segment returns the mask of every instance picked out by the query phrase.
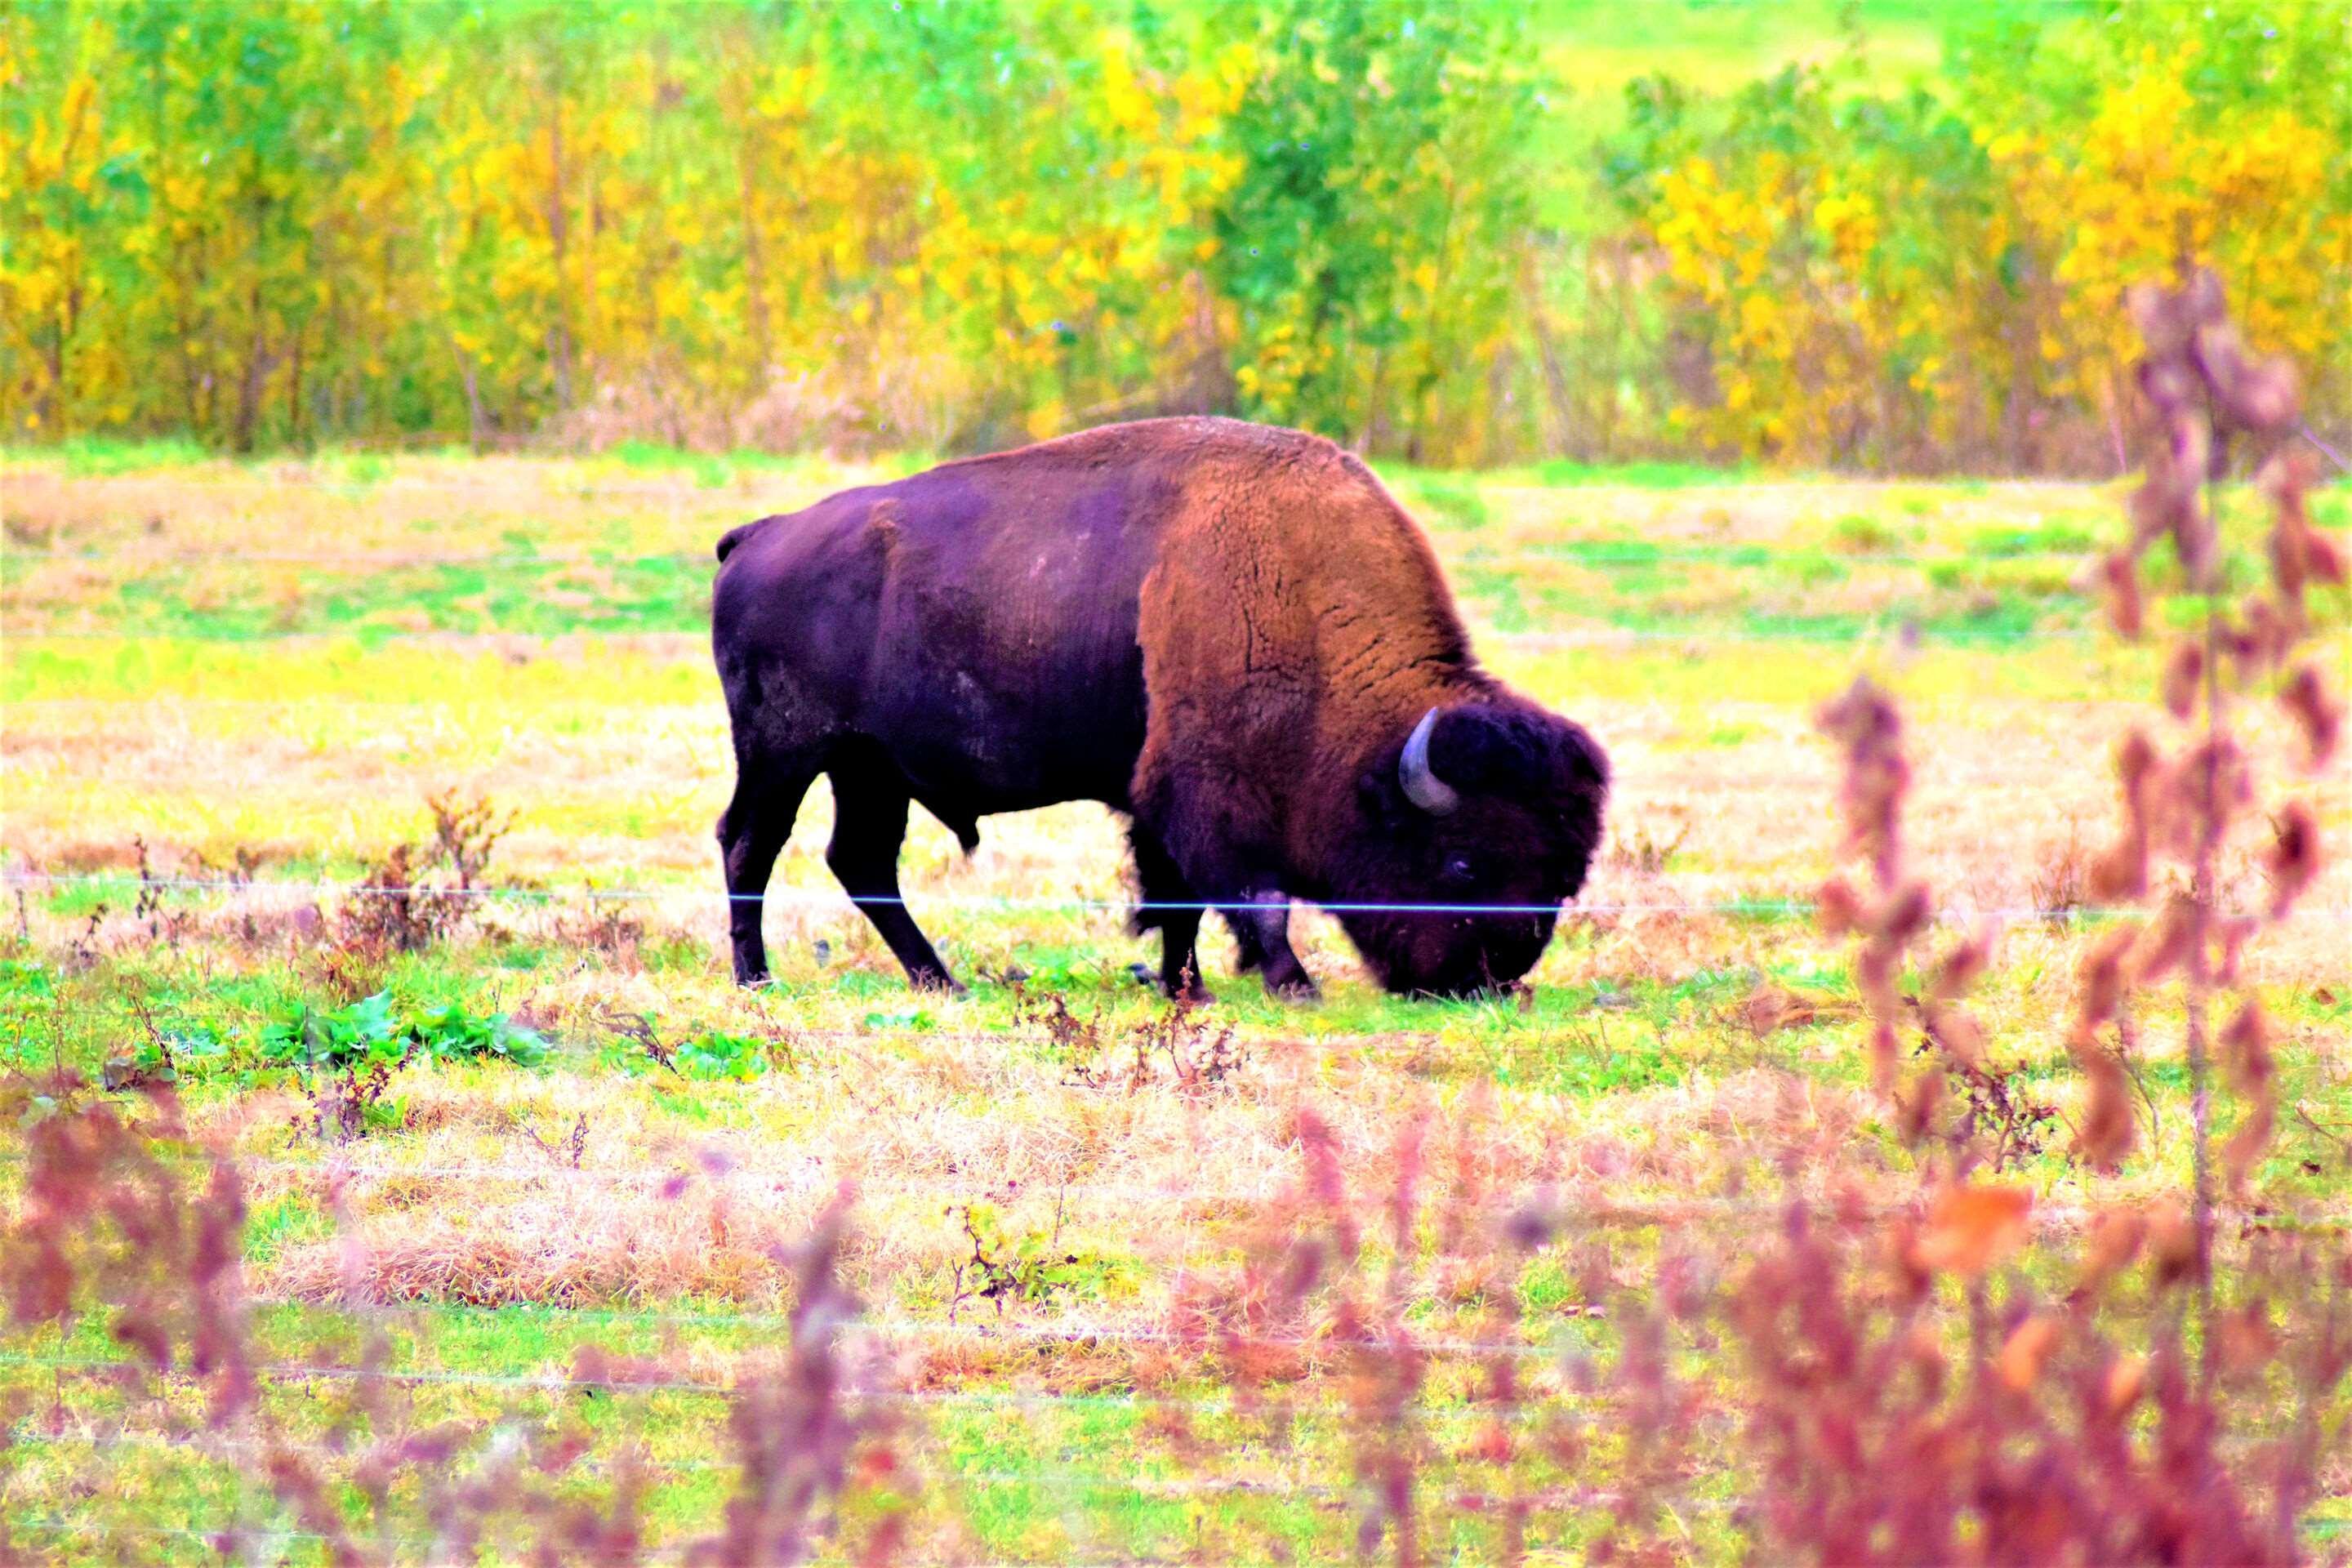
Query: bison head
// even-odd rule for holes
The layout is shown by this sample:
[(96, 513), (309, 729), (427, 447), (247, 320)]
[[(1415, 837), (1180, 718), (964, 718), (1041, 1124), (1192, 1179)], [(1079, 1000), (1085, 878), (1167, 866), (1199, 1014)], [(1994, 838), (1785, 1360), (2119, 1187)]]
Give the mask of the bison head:
[(1550, 939), (1560, 904), (1580, 889), (1600, 836), (1609, 767), (1601, 748), (1581, 727), (1524, 700), (1506, 697), (1430, 709), (1407, 733), (1377, 752), (1357, 785), (1362, 828), (1332, 900), (1344, 929), (1381, 983), (1392, 992), (1461, 994), (1510, 984), (1531, 968)]

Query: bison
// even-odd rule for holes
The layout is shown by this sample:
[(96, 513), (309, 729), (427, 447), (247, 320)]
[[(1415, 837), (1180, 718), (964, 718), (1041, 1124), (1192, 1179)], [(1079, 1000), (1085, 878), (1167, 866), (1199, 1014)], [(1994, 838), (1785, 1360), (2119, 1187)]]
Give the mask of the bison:
[(1427, 538), (1370, 471), (1342, 447), (1307, 434), (1222, 418), (1180, 417), (1117, 425), (853, 490), (730, 531), (719, 542), (712, 644), (731, 720), (738, 783), (719, 822), (736, 979), (766, 977), (761, 907), (772, 866), (815, 775), (829, 774), (837, 813), (826, 861), (919, 987), (957, 984), (899, 899), (896, 864), (912, 800), (974, 847), (979, 817), (1082, 799), (1127, 815), (1140, 895), (1135, 930), (1162, 932), (1161, 980), (1172, 993), (1200, 993), (1196, 937), (1204, 907), (1219, 910), (1235, 935), (1240, 963), (1278, 994), (1313, 995), (1315, 985), (1286, 940), (1291, 899), (1327, 905), (1381, 984), (1396, 993), (1458, 994), (1517, 981), (1541, 955), (1561, 904), (1581, 888), (1599, 836), (1609, 771), (1603, 752), (1582, 728), (1509, 689), (1478, 666)]

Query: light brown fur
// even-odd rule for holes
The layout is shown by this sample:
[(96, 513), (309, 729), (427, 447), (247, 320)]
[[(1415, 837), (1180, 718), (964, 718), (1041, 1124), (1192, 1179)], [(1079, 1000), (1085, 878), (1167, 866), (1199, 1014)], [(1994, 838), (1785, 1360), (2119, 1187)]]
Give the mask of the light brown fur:
[(1142, 584), (1139, 626), (1148, 695), (1147, 741), (1137, 769), (1137, 798), (1151, 798), (1184, 774), (1189, 784), (1231, 801), (1232, 816), (1276, 825), (1285, 858), (1296, 865), (1318, 865), (1354, 814), (1351, 794), (1360, 771), (1433, 706), (1486, 698), (1496, 686), (1477, 664), (1428, 538), (1360, 460), (1328, 440), (1300, 433), (1218, 420), (1168, 420), (1115, 429), (1185, 458), (1182, 503), (1161, 536), (1159, 562)]

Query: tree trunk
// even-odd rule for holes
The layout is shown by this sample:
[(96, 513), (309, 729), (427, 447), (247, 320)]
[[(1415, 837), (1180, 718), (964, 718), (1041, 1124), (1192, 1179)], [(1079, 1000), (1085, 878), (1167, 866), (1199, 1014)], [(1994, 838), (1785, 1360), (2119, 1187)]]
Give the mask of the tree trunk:
[(563, 80), (560, 59), (551, 72), (551, 184), (548, 201), (548, 218), (555, 270), (554, 318), (549, 329), (549, 346), (558, 408), (569, 410), (573, 405), (572, 364), (573, 346), (569, 319), (569, 291), (566, 273), (568, 230), (565, 194), (565, 174), (562, 119)]
[(260, 284), (257, 277), (249, 288), (247, 307), (252, 319), (252, 331), (239, 387), (232, 439), (233, 449), (240, 453), (252, 452), (267, 378), (275, 362), (268, 349)]
[(1536, 340), (1546, 393), (1553, 412), (1555, 426), (1548, 445), (1553, 456), (1570, 457), (1576, 426), (1568, 379), (1553, 330), (1541, 300), (1540, 281), (1531, 251), (1523, 255), (1522, 276), (1531, 328)]
[(471, 356), (467, 354), (453, 337), (450, 342), (451, 352), (458, 365), (468, 413), (468, 439), (471, 449), (478, 455), (484, 448), (486, 422), (479, 395), (477, 369)]

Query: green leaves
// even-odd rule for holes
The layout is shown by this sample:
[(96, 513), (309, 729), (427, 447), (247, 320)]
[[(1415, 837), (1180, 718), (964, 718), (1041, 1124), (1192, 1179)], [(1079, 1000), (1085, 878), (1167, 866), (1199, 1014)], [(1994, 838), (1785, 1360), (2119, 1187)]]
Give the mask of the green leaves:
[(769, 1068), (766, 1042), (747, 1037), (711, 1030), (677, 1047), (673, 1066), (682, 1077), (702, 1080), (748, 1082), (763, 1076)]
[(528, 1068), (541, 1065), (547, 1056), (547, 1043), (536, 1031), (512, 1023), (508, 1015), (474, 1016), (456, 1005), (419, 1017), (408, 1026), (412, 1037), (426, 1054), (441, 1060), (499, 1058)]
[(0, 222), (14, 241), (0, 280), (0, 367), (21, 440), (96, 430), (181, 431), (234, 448), (430, 434), (501, 441), (569, 418), (585, 439), (797, 446), (846, 434), (862, 445), (993, 446), (1152, 407), (1232, 408), (1234, 371), (1278, 360), (1244, 405), (1344, 434), (1366, 416), (1418, 430), (1435, 384), (1483, 396), (1467, 353), (1504, 330), (1512, 238), (1528, 186), (1523, 87), (1506, 84), (1507, 37), (1487, 8), (1218, 5), (1157, 14), (1118, 3), (1004, 5), (432, 8), (162, 2), (131, 10), (35, 6), (11, 32), (20, 86), (0, 108)]
[(476, 1016), (457, 1004), (407, 1019), (394, 1013), (389, 992), (379, 992), (339, 1009), (320, 1012), (304, 1006), (265, 1026), (258, 1044), (265, 1062), (310, 1070), (398, 1067), (417, 1052), (439, 1061), (500, 1058), (526, 1067), (541, 1066), (549, 1051), (547, 1042), (534, 1030), (513, 1023), (506, 1014)]
[[(1906, 20), (1908, 50), (1943, 36), (1944, 64), (1899, 83), (1872, 35), (1725, 47), (1703, 89), (1646, 77), (1614, 104), (1571, 57), (1605, 34), (1624, 58), (1693, 67), (1666, 39), (1708, 6), (1567, 19), (1549, 7), (1259, 0), (1158, 8), (1107, 0), (1049, 5), (441, 6), (161, 0), (135, 6), (31, 5), (6, 14), (10, 91), (0, 103), (0, 388), (8, 440), (176, 433), (236, 449), (433, 436), (488, 447), (545, 435), (564, 444), (971, 450), (1155, 410), (1236, 413), (1311, 427), (1380, 455), (1465, 465), (1570, 449), (1585, 457), (1750, 454), (1911, 468), (1998, 461), (1997, 467), (2082, 467), (2103, 449), (2114, 343), (2077, 342), (2063, 304), (2168, 258), (2179, 223), (2215, 229), (2254, 329), (2317, 366), (2312, 413), (2339, 419), (2347, 395), (2344, 291), (2326, 237), (2352, 203), (2340, 7), (2324, 0), (2064, 6), (2006, 0)], [(2059, 187), (2105, 124), (2113, 174), (2087, 196)], [(2150, 117), (2147, 83), (2184, 95), (2179, 115)], [(1704, 161), (1707, 201), (1668, 184)], [(1556, 70), (1595, 107), (1572, 115)]]
[(259, 1043), (262, 1058), (274, 1064), (337, 1069), (365, 1065), (396, 1065), (406, 1058), (411, 1042), (395, 1030), (388, 992), (380, 992), (339, 1009), (320, 1013), (305, 1007), (264, 1026)]
[(1484, 6), (1429, 9), (1297, 5), (1263, 17), (1258, 70), (1224, 135), (1242, 169), (1213, 215), (1218, 247), (1209, 268), (1220, 293), (1238, 303), (1243, 341), (1236, 357), (1240, 412), (1341, 436), (1403, 429), (1418, 443), (1427, 421), (1475, 406), (1481, 360), (1510, 320), (1510, 288), (1531, 210), (1536, 171), (1528, 156), (1536, 111), (1534, 85), (1508, 69), (1515, 37), (1503, 11)]

